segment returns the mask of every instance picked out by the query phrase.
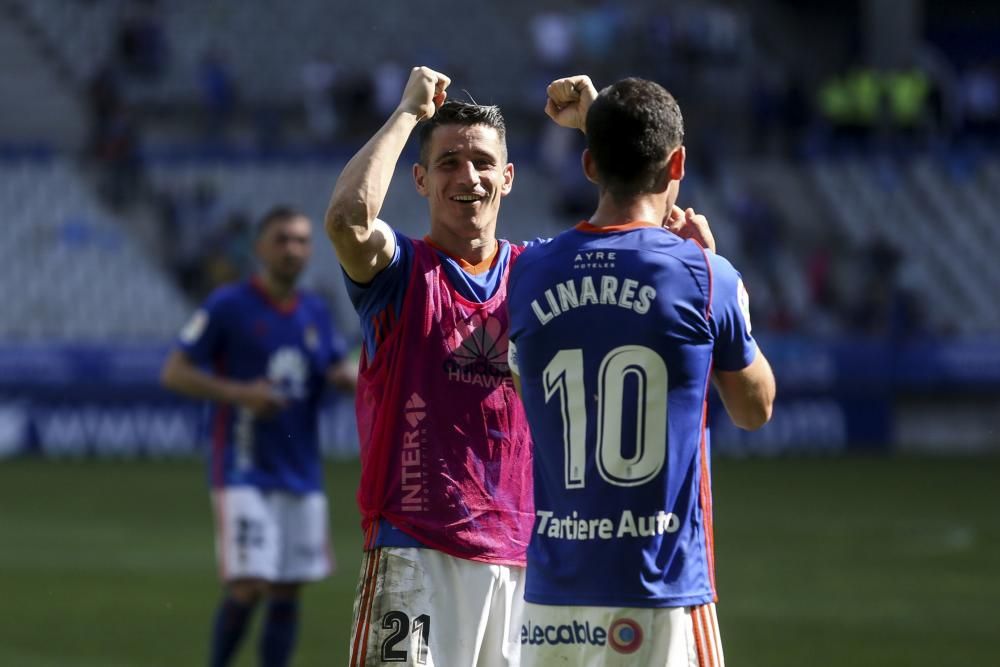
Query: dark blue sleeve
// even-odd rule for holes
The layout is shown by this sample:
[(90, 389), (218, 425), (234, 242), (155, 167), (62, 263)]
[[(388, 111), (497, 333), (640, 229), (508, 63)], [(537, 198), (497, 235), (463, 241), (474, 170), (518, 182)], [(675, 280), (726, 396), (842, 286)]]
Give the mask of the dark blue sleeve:
[(179, 348), (194, 362), (200, 365), (208, 365), (216, 359), (226, 343), (227, 319), (231, 310), (228, 306), (230, 300), (223, 289), (212, 294), (192, 316), (179, 334), (177, 342)]
[(367, 312), (379, 312), (405, 290), (405, 285), (412, 262), (412, 245), (408, 237), (394, 230), (396, 238), (396, 247), (393, 258), (387, 266), (375, 276), (373, 280), (366, 284), (357, 283), (344, 272), (344, 276), (347, 292), (357, 312), (363, 316)]
[(400, 312), (413, 261), (413, 248), (411, 240), (403, 234), (395, 230), (396, 248), (393, 258), (387, 267), (377, 274), (373, 280), (366, 284), (360, 284), (352, 280), (345, 272), (344, 276), (347, 292), (360, 319), (361, 329), (369, 356), (373, 356), (376, 348), (373, 319), (388, 307), (394, 307), (396, 316)]
[(711, 308), (711, 323), (715, 339), (713, 354), (715, 369), (725, 371), (738, 371), (747, 367), (755, 358), (757, 346), (751, 334), (751, 326), (748, 296), (739, 273), (728, 260), (714, 253), (706, 253), (712, 273)]

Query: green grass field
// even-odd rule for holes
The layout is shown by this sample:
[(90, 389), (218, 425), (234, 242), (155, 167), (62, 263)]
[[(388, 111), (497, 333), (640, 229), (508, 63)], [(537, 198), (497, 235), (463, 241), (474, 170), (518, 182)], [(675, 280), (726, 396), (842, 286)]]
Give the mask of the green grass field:
[[(793, 459), (789, 460), (722, 460), (715, 463), (716, 534), (721, 623), (728, 664), (734, 667), (995, 665), (1000, 644), (1000, 486), (1000, 460)], [(53, 462), (17, 460), (0, 462), (0, 665), (14, 667), (174, 667), (204, 664), (209, 622), (217, 597), (209, 504), (200, 465), (192, 462)], [(345, 665), (353, 594), (360, 558), (360, 538), (353, 499), (358, 465), (339, 463), (328, 467), (332, 528), (339, 565), (336, 576), (307, 590), (302, 634), (295, 664), (300, 667)], [(254, 645), (244, 645), (239, 666), (255, 665)]]

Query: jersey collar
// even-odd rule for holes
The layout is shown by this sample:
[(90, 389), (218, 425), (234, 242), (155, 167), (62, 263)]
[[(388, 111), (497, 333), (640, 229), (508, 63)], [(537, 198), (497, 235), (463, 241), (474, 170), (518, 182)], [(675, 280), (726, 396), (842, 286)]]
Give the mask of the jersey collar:
[(480, 275), (488, 272), (495, 264), (499, 256), (500, 240), (496, 240), (495, 248), (491, 254), (476, 264), (472, 264), (463, 259), (452, 254), (432, 241), (428, 235), (424, 237), (423, 241), (437, 251), (443, 253), (456, 262), (462, 270), (471, 275)]
[(582, 221), (575, 226), (575, 229), (582, 232), (599, 234), (604, 233), (620, 232), (643, 228), (663, 228), (658, 224), (639, 220), (625, 223), (600, 227), (590, 224), (589, 221)]
[(250, 285), (266, 303), (269, 306), (280, 314), (284, 315), (288, 315), (295, 311), (299, 304), (300, 298), (300, 293), (296, 291), (289, 300), (282, 303), (275, 300), (266, 289), (259, 277), (255, 275), (250, 278)]

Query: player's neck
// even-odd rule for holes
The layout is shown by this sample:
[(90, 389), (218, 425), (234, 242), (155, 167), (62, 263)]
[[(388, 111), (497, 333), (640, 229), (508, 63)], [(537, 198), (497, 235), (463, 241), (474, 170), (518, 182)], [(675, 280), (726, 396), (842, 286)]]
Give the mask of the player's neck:
[(485, 233), (479, 237), (471, 239), (461, 238), (440, 229), (431, 231), (426, 238), (430, 243), (454, 258), (463, 260), (473, 266), (478, 265), (495, 255), (498, 243), (492, 231)]
[(588, 221), (593, 227), (604, 227), (615, 226), (640, 221), (658, 225), (662, 223), (666, 215), (666, 207), (653, 196), (641, 196), (625, 200), (616, 200), (606, 193), (601, 196), (597, 210)]
[(290, 283), (278, 279), (266, 272), (260, 272), (256, 278), (259, 285), (271, 300), (278, 304), (285, 304), (295, 299), (295, 292), (296, 286), (294, 282)]

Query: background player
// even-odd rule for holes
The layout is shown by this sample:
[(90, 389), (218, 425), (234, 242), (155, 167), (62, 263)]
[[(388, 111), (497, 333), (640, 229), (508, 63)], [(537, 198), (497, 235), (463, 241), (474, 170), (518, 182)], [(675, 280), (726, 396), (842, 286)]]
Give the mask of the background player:
[(587, 77), (572, 77), (551, 83), (546, 111), (559, 124), (584, 130), (588, 140), (582, 163), (587, 177), (599, 187), (599, 206), (591, 218), (545, 244), (525, 250), (512, 273), (509, 302), (511, 317), (511, 367), (521, 386), (535, 444), (535, 527), (529, 549), (522, 640), (522, 665), (722, 665), (723, 661), (716, 618), (708, 439), (705, 429), (708, 382), (713, 378), (731, 418), (740, 427), (755, 430), (769, 420), (775, 389), (770, 367), (751, 335), (747, 296), (738, 272), (716, 253), (706, 219), (674, 206), (685, 162), (681, 113), (673, 97), (655, 82), (625, 78), (597, 94)]
[[(522, 406), (515, 393), (506, 360), (507, 332), (506, 293), (509, 266), (522, 249), (495, 237), (500, 200), (511, 191), (515, 169), (507, 160), (504, 120), (497, 108), (445, 101), (449, 78), (425, 67), (413, 68), (396, 111), (344, 168), (332, 194), (325, 224), (344, 271), (365, 335), (357, 402), (362, 468), (358, 499), (366, 535), (366, 550), (356, 602), (350, 665), (396, 662), (464, 667), (517, 664), (522, 568), (532, 522), (530, 442)], [(410, 239), (377, 218), (397, 162), (412, 130), (422, 121), (419, 163), (412, 168), (416, 188), (429, 202), (430, 232), (423, 240)]]
[(220, 568), (226, 592), (217, 612), (212, 639), (210, 666), (226, 665), (236, 651), (258, 600), (267, 597), (267, 609), (259, 645), (261, 664), (269, 667), (289, 664), (298, 628), (298, 600), (301, 583), (324, 578), (331, 570), (326, 500), (322, 490), (322, 472), (318, 439), (318, 408), (325, 383), (350, 391), (356, 383), (356, 367), (346, 359), (344, 343), (332, 326), (330, 314), (320, 298), (295, 289), (311, 253), (311, 224), (307, 218), (291, 208), (279, 207), (267, 214), (259, 224), (255, 249), (262, 269), (252, 280), (217, 289), (184, 328), (161, 373), (164, 386), (191, 397), (213, 401), (210, 471)]

